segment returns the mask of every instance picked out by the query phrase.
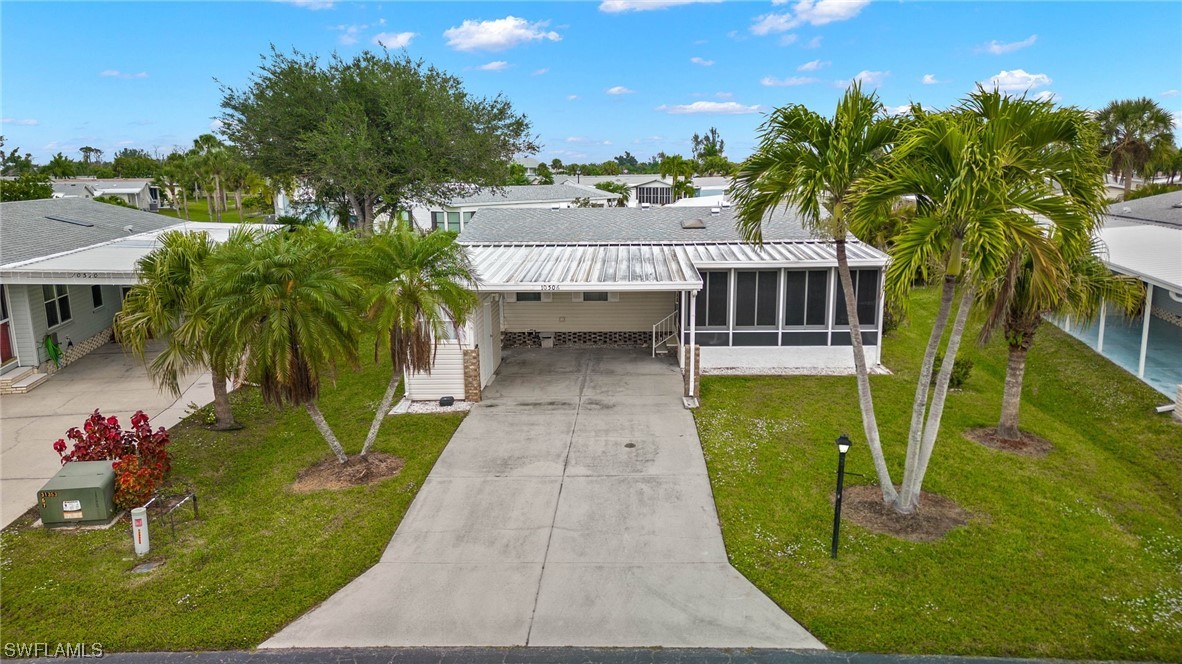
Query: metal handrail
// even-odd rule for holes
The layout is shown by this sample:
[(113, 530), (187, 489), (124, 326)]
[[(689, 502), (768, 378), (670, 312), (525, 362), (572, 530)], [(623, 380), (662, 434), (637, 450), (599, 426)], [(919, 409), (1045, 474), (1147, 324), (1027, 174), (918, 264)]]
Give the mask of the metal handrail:
[(662, 319), (652, 326), (652, 344), (651, 349), (652, 355), (655, 359), (655, 351), (658, 344), (666, 341), (671, 338), (676, 337), (677, 333), (677, 320), (678, 312), (675, 311)]

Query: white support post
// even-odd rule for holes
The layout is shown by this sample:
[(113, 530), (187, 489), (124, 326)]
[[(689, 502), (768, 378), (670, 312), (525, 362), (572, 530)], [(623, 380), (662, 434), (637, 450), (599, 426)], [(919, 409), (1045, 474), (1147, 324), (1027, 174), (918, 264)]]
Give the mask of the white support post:
[(1146, 299), (1143, 315), (1143, 320), (1141, 340), (1138, 370), (1138, 377), (1143, 379), (1144, 377), (1149, 329), (1152, 315), (1151, 308), (1154, 288), (1153, 284), (1147, 284)]
[(876, 281), (878, 302), (877, 311), (877, 365), (882, 365), (884, 335), (885, 289), (885, 269), (878, 272)]
[(689, 381), (688, 396), (692, 398), (696, 397), (696, 389), (695, 373), (697, 369), (696, 364), (696, 305), (697, 291), (691, 291), (689, 297), (690, 301), (689, 312), (689, 343), (687, 351), (687, 362)]
[(1106, 301), (1102, 300), (1100, 306), (1100, 311), (1098, 327), (1097, 352), (1098, 353), (1102, 354), (1103, 350), (1104, 339), (1106, 323), (1106, 313), (1107, 305)]

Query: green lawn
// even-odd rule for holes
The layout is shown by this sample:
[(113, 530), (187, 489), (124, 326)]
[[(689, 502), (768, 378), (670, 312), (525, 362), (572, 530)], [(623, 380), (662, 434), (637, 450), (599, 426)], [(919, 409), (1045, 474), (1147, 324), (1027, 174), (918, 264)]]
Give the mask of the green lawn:
[[(1152, 408), (1168, 400), (1052, 326), (1045, 325), (1030, 355), (1022, 409), (1023, 427), (1051, 440), (1056, 448), (1045, 458), (1022, 457), (982, 447), (961, 437), (964, 429), (997, 423), (1006, 356), (1001, 343), (966, 349), (977, 365), (964, 390), (951, 394), (925, 488), (948, 496), (976, 515), (972, 522), (935, 543), (911, 543), (843, 523), (840, 560), (828, 556), (837, 455), (833, 439), (845, 431), (856, 441), (847, 463), (851, 484), (873, 482), (874, 470), (863, 437), (853, 377), (707, 377), (702, 380), (702, 407), (696, 414), (728, 551), (734, 565), (820, 639), (832, 648), (878, 652), (1182, 660), (1182, 428)], [(879, 421), (895, 483), (900, 482), (905, 437), (920, 359), (934, 309), (936, 292), (918, 291), (911, 322), (885, 338), (885, 362), (894, 375), (872, 377)]]
[[(206, 201), (202, 199), (192, 199), (188, 201), (189, 220), (196, 222), (208, 222), (212, 221)], [(235, 207), (235, 203), (232, 197), (228, 201), (228, 210), (222, 213), (222, 222), (236, 223), (240, 221), (238, 211)], [(245, 209), (245, 222), (261, 222), (266, 213), (250, 209)], [(183, 211), (179, 209), (160, 208), (159, 214), (184, 219)]]
[[(164, 565), (146, 576), (127, 573), (136, 563), (126, 521), (106, 531), (54, 532), (31, 528), (24, 517), (0, 535), (0, 638), (5, 642), (100, 642), (107, 651), (251, 648), (376, 563), (418, 489), (463, 415), (403, 415), (387, 419), (374, 450), (403, 456), (407, 464), (398, 476), (373, 486), (295, 495), (289, 488), (298, 471), (330, 454), (304, 410), (275, 411), (262, 405), (256, 389), (244, 389), (234, 394), (236, 417), (248, 427), (234, 433), (213, 433), (195, 425), (192, 418), (173, 429), (174, 478), (190, 481), (199, 493), (201, 521), (178, 524), (176, 542), (159, 522), (152, 532), (151, 560), (164, 560)], [(338, 386), (323, 390), (322, 409), (350, 452), (357, 452), (385, 386), (389, 371), (373, 367), (341, 376)]]

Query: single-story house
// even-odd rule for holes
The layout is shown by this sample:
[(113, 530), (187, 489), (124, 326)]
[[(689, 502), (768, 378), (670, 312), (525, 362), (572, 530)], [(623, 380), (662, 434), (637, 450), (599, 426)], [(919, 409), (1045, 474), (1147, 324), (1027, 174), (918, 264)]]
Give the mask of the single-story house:
[(62, 198), (0, 203), (0, 299), (3, 317), (0, 321), (0, 393), (28, 391), (60, 367), (50, 360), (46, 339), (52, 339), (62, 352), (61, 367), (112, 340), (112, 322), (127, 289), (137, 283), (136, 262), (157, 246), (156, 238), (167, 229), (208, 231), (215, 240), (224, 240), (235, 226), (223, 223), (197, 223), (80, 198)]
[[(762, 247), (743, 242), (736, 230), (732, 208), (651, 208), (525, 209), (487, 209), (477, 212), (459, 235), (477, 271), (480, 307), (456, 337), (441, 344), (432, 373), (407, 376), (407, 396), (414, 400), (433, 400), (447, 395), (476, 401), (499, 367), (502, 348), (528, 346), (578, 347), (624, 345), (674, 353), (687, 376), (708, 372), (761, 373), (851, 371), (853, 366), (848, 320), (841, 288), (837, 288), (835, 246), (806, 232), (796, 215), (781, 210), (765, 222)], [(887, 256), (873, 247), (852, 239), (847, 245), (868, 364), (880, 364), (883, 272)], [(696, 397), (696, 381), (686, 380), (686, 397)]]
[(418, 225), (426, 230), (444, 229), (460, 232), (477, 211), (485, 209), (508, 208), (542, 208), (549, 209), (574, 207), (576, 199), (588, 199), (592, 205), (601, 207), (615, 205), (619, 198), (618, 194), (603, 191), (593, 187), (565, 184), (549, 185), (530, 185), (508, 186), (495, 190), (491, 189), (478, 191), (469, 195), (458, 197), (441, 206), (419, 206), (413, 212), (413, 217)]
[(93, 198), (101, 196), (110, 196), (118, 198), (142, 210), (154, 212), (161, 208), (161, 188), (150, 179), (140, 178), (128, 178), (100, 179), (92, 177), (54, 179), (51, 182), (54, 198)]
[(699, 197), (722, 197), (730, 185), (730, 177), (698, 176), (691, 179), (694, 192), (694, 196), (673, 201), (672, 178), (651, 174), (623, 174), (612, 176), (592, 176), (578, 175), (572, 176), (568, 174), (563, 183), (594, 187), (601, 182), (614, 182), (624, 184), (629, 188), (628, 207), (657, 206), (676, 204)]
[(1065, 318), (1059, 324), (1099, 352), (1169, 397), (1177, 399), (1182, 385), (1182, 191), (1111, 204), (1100, 234), (1100, 256), (1113, 271), (1140, 279), (1145, 284), (1146, 300), (1141, 317), (1130, 319), (1104, 306), (1098, 319), (1085, 327)]

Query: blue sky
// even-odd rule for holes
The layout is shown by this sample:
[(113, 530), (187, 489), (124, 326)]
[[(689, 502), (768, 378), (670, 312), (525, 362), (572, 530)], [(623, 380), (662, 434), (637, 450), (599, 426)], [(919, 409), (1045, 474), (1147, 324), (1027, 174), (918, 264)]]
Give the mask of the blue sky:
[(864, 0), (800, 0), (752, 2), (657, 1), (425, 3), (300, 0), (291, 2), (4, 2), (0, 7), (0, 111), (8, 147), (20, 146), (42, 163), (59, 150), (75, 158), (84, 144), (112, 153), (127, 146), (165, 153), (210, 130), (220, 99), (217, 81), (241, 87), (272, 42), (280, 49), (349, 56), (382, 41), (462, 77), (468, 90), (481, 95), (503, 93), (530, 118), (543, 146), (540, 158), (600, 162), (628, 150), (641, 159), (660, 151), (689, 154), (689, 137), (714, 125), (726, 141), (728, 156), (738, 161), (749, 153), (764, 112), (794, 102), (828, 114), (848, 80), (860, 76), (890, 108), (917, 101), (930, 106), (952, 105), (978, 82), (1053, 96), (1062, 103), (1096, 109), (1112, 99), (1149, 95), (1182, 119), (1182, 2), (868, 2)]

